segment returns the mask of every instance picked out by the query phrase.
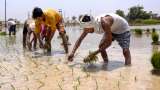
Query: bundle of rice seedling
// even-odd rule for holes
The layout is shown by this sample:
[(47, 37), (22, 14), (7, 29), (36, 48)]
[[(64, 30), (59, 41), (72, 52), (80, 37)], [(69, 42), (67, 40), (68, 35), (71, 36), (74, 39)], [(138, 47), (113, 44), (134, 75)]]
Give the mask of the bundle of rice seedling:
[(89, 55), (86, 57), (85, 57), (83, 61), (85, 62), (83, 63), (92, 63), (97, 61), (98, 59), (97, 54), (98, 53), (94, 52), (89, 51)]
[(152, 35), (152, 40), (154, 44), (158, 43), (159, 37), (158, 33), (157, 32), (153, 32)]

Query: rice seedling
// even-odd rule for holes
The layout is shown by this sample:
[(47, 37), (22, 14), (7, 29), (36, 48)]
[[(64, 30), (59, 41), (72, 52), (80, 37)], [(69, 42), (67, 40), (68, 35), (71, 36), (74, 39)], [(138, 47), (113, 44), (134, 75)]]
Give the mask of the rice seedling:
[(155, 33), (156, 31), (156, 29), (154, 27), (152, 30), (152, 33)]
[(135, 75), (134, 81), (135, 79), (135, 83), (137, 81), (137, 77)]
[(86, 72), (86, 76), (87, 78), (90, 77), (90, 73), (88, 72)]
[(150, 29), (145, 30), (149, 33), (150, 33)]
[(60, 71), (60, 70), (57, 65), (55, 65), (55, 69), (58, 71)]
[(78, 85), (75, 85), (73, 86), (74, 90), (78, 90)]
[(78, 85), (80, 85), (81, 84), (80, 79), (80, 75), (78, 78), (77, 76)]
[(25, 81), (29, 81), (29, 77), (26, 75), (24, 75), (24, 79)]
[(96, 78), (95, 77), (96, 89), (97, 90), (98, 90), (98, 83)]
[(44, 86), (45, 86), (45, 83), (39, 80), (36, 81), (41, 85), (39, 85), (38, 90)]
[(160, 70), (160, 52), (158, 51), (156, 52), (154, 52), (151, 58), (151, 63), (154, 68), (155, 69), (156, 69)]
[(72, 68), (71, 67), (72, 71), (72, 77), (74, 74), (74, 69)]
[(14, 86), (11, 84), (11, 88), (13, 89), (10, 90), (16, 90)]
[(61, 85), (60, 84), (59, 82), (58, 84), (58, 88), (59, 86), (60, 90), (63, 90)]
[(152, 41), (153, 44), (158, 44), (159, 37), (158, 33), (154, 32), (152, 32), (152, 39), (153, 43)]
[(142, 35), (142, 29), (135, 29), (135, 34), (140, 35)]
[(120, 83), (119, 79), (117, 83), (118, 89), (119, 90), (120, 90)]
[(89, 51), (89, 55), (86, 57), (85, 57), (83, 61), (85, 62), (83, 63), (87, 63), (92, 64), (92, 63), (97, 61), (98, 59), (97, 54), (98, 53), (94, 52)]

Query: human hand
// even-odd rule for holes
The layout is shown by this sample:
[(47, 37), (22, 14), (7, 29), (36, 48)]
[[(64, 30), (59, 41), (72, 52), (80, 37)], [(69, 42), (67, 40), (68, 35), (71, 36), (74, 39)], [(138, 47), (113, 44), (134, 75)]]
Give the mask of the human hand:
[(74, 55), (72, 52), (68, 57), (68, 61), (71, 61), (72, 63)]

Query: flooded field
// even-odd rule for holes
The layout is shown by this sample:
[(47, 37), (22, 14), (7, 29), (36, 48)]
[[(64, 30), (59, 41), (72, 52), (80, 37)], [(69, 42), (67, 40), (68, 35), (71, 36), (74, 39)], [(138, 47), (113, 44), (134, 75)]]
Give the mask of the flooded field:
[[(109, 58), (109, 62), (108, 65), (103, 64), (102, 58), (98, 54), (99, 61), (92, 65), (87, 65), (83, 63), (83, 59), (88, 53), (90, 49), (92, 51), (97, 49), (99, 41), (101, 40), (102, 35), (98, 34), (93, 34), (88, 35), (78, 50), (75, 57), (73, 62), (67, 63), (67, 55), (65, 55), (63, 49), (61, 45), (61, 40), (57, 38), (58, 34), (57, 32), (52, 41), (52, 51), (51, 55), (44, 54), (43, 50), (39, 49), (32, 52), (23, 49), (22, 44), (22, 29), (19, 29), (16, 36), (9, 37), (8, 35), (4, 36), (0, 36), (0, 90), (160, 90), (160, 76), (152, 74), (151, 72), (153, 68), (150, 62), (151, 55), (154, 50), (158, 50), (160, 46), (151, 46), (152, 39), (151, 41), (151, 35), (144, 32), (142, 36), (138, 36), (132, 33), (131, 38), (131, 43), (130, 47), (132, 58), (132, 66), (128, 67), (124, 65), (124, 60), (121, 48), (120, 47), (117, 42), (113, 42), (111, 47), (107, 49), (108, 54)], [(75, 42), (79, 36), (81, 32), (78, 27), (69, 27), (65, 29), (69, 35), (71, 44), (70, 48), (71, 50)]]

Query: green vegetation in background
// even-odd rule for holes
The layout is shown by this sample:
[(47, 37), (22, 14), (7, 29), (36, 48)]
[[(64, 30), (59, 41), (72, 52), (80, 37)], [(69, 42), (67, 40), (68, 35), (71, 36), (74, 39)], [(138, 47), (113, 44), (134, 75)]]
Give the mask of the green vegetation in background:
[(154, 19), (144, 19), (146, 20), (141, 19), (137, 19), (133, 21), (128, 22), (132, 25), (147, 25), (160, 24), (160, 20)]
[(152, 30), (152, 33), (155, 33), (156, 31), (156, 29), (154, 27)]
[(144, 7), (142, 6), (136, 5), (138, 6), (134, 6), (130, 8), (129, 7), (129, 12), (127, 16), (125, 17), (127, 17), (129, 21), (133, 21), (137, 19), (150, 19), (151, 18), (151, 14), (146, 11), (144, 11)]
[(152, 24), (160, 24), (160, 20), (152, 19), (145, 19), (147, 20), (142, 20), (142, 23), (145, 24), (149, 25)]
[(128, 21), (130, 25), (149, 25), (156, 24), (160, 24), (160, 17), (156, 16), (159, 14), (153, 13), (152, 11), (146, 12), (148, 11), (145, 11), (143, 6), (137, 5), (138, 6), (134, 6), (130, 8), (129, 7), (129, 12), (125, 15), (123, 10), (118, 9), (115, 13), (123, 17)]
[(160, 71), (160, 52), (156, 51), (158, 52), (154, 52), (151, 58), (151, 62), (153, 67), (155, 68), (153, 69), (159, 69)]
[(125, 18), (125, 16), (124, 11), (123, 11), (119, 9), (117, 11), (116, 9), (116, 14), (118, 14), (120, 16)]

